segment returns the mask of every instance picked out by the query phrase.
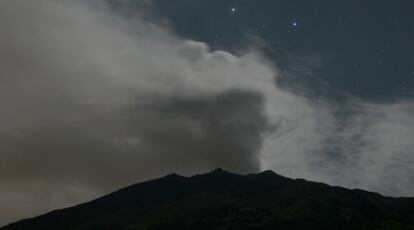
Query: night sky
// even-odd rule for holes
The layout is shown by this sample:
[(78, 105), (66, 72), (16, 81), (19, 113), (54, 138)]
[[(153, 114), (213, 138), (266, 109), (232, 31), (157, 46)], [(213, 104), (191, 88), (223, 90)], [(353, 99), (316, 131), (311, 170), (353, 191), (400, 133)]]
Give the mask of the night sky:
[[(398, 97), (412, 97), (414, 82), (414, 28), (413, 1), (408, 0), (394, 1), (383, 0), (379, 1), (338, 1), (318, 0), (314, 1), (282, 0), (273, 1), (267, 0), (254, 1), (250, 0), (225, 0), (221, 1), (201, 0), (192, 1), (184, 0), (158, 0), (154, 1), (159, 13), (170, 20), (175, 30), (183, 37), (208, 42), (213, 48), (232, 50), (251, 45), (251, 38), (255, 37), (264, 43), (264, 52), (283, 70), (292, 71), (292, 56), (305, 56), (319, 59), (319, 62), (309, 68), (315, 68), (318, 78), (335, 89), (343, 90), (361, 97), (377, 100), (388, 100)], [(306, 82), (306, 78), (311, 77), (304, 74), (302, 81)]]
[(232, 1), (228, 0), (219, 1), (199, 0), (194, 1), (182, 0), (157, 0), (155, 4), (158, 10), (170, 20), (175, 30), (183, 37), (206, 42), (215, 48), (221, 48), (233, 50), (250, 44), (252, 36), (256, 37), (264, 43), (266, 54), (282, 69), (288, 71), (292, 63), (291, 56), (300, 55), (319, 58), (321, 62), (312, 67), (317, 71), (317, 77), (326, 82), (334, 88), (354, 94), (361, 97), (377, 100), (385, 100), (397, 97), (412, 97), (414, 83), (414, 63), (413, 56), (414, 50), (413, 1), (408, 0), (394, 1), (329, 1), (325, 0), (309, 1), (281, 0), (274, 1), (264, 0), (257, 1), (247, 0)]
[(288, 177), (312, 180), (350, 188), (360, 188), (391, 196), (414, 196), (414, 45), (414, 2), (410, 0), (349, 1), (307, 0), (213, 0), (1, 0), (0, 8), (0, 225), (56, 209), (87, 201), (131, 184), (162, 176), (173, 172), (187, 176), (206, 172), (220, 167), (233, 172), (245, 174), (269, 169)]

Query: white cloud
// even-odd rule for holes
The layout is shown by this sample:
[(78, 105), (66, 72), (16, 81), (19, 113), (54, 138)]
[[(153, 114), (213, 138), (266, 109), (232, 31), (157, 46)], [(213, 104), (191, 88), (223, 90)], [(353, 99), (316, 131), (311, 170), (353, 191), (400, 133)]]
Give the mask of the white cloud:
[(411, 146), (414, 140), (414, 102), (403, 101), (386, 104), (371, 103), (358, 100), (354, 98), (349, 98), (349, 104), (339, 107), (331, 102), (320, 103), (308, 102), (314, 112), (296, 121), (292, 119), (286, 123), (286, 128), (275, 134), (276, 138), (267, 138), (262, 157), (263, 167), (274, 169), (282, 174), (292, 177), (299, 177), (354, 188), (361, 188), (379, 192), (386, 195), (403, 196), (412, 196), (414, 192), (413, 178), (414, 174), (414, 153)]

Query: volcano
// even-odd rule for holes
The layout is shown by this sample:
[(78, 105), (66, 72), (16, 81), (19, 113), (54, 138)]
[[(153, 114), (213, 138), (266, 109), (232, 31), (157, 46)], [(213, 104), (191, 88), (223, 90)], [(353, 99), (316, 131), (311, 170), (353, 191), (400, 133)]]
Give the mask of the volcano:
[(271, 171), (266, 171), (256, 174), (240, 175), (218, 169), (208, 173), (187, 177), (171, 174), (161, 178), (133, 185), (97, 199), (77, 206), (55, 211), (33, 218), (20, 221), (1, 228), (1, 230), (57, 230), (99, 230), (119, 229), (124, 230), (155, 230), (178, 229), (182, 230), (227, 229), (241, 230), (246, 229), (414, 229), (414, 198), (397, 198), (385, 197), (379, 194), (356, 189), (353, 190), (299, 179), (292, 179), (281, 176)]

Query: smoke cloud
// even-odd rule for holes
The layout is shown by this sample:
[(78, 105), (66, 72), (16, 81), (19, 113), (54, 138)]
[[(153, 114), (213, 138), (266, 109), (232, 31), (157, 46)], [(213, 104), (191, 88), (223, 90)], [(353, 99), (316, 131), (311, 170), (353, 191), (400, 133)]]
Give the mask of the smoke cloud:
[(189, 175), (220, 167), (240, 173), (256, 172), (268, 168), (291, 177), (303, 177), (345, 186), (366, 188), (392, 195), (414, 195), (413, 168), (414, 155), (410, 148), (414, 135), (414, 105), (410, 101), (385, 104), (375, 104), (351, 98), (346, 106), (340, 107), (333, 102), (301, 95), (279, 87), (276, 82), (280, 72), (256, 50), (250, 50), (239, 56), (223, 51), (211, 51), (206, 43), (185, 40), (177, 36), (169, 29), (137, 16), (127, 19), (111, 10), (104, 2), (96, 1), (39, 0), (35, 1), (5, 0), (0, 2), (0, 154), (0, 224), (81, 202), (129, 184), (173, 172)]
[(8, 0), (0, 2), (0, 26), (1, 30), (0, 59), (1, 92), (0, 103), (0, 142), (1, 222), (5, 223), (19, 218), (82, 201), (129, 184), (173, 172), (189, 175), (219, 167), (242, 173), (260, 171), (259, 155), (263, 136), (270, 131), (272, 121), (269, 116), (275, 101), (290, 95), (275, 91), (274, 84), (275, 71), (258, 53), (250, 52), (238, 57), (223, 51), (210, 51), (207, 44), (180, 39), (167, 29), (137, 17), (127, 19), (115, 13), (101, 1), (62, 1), (42, 0), (38, 1)]

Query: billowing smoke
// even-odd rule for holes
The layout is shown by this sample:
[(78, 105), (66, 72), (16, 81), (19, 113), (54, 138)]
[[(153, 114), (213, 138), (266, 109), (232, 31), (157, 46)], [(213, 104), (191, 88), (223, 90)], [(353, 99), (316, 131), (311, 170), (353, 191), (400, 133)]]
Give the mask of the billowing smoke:
[(269, 118), (275, 101), (292, 96), (277, 91), (274, 85), (275, 72), (258, 53), (250, 52), (238, 57), (223, 51), (210, 51), (206, 44), (180, 39), (167, 29), (136, 17), (128, 20), (114, 13), (103, 2), (41, 0), (37, 1), (8, 0), (0, 2), (0, 26), (1, 30), (0, 59), (0, 105), (0, 163), (1, 191), (0, 210), (9, 210), (0, 215), (3, 222), (77, 202), (129, 184), (173, 172), (188, 174), (207, 171), (219, 167), (242, 173), (260, 171), (259, 155), (263, 138), (271, 129), (273, 121)]
[(168, 29), (136, 16), (128, 19), (115, 13), (101, 1), (25, 0), (2, 0), (0, 7), (0, 223), (5, 223), (52, 209), (77, 203), (126, 185), (173, 172), (187, 175), (206, 171), (219, 167), (241, 173), (255, 172), (267, 167), (292, 177), (303, 177), (348, 186), (357, 186), (395, 195), (414, 194), (413, 175), (413, 153), (409, 147), (413, 140), (414, 128), (412, 123), (413, 103), (401, 102), (386, 105), (377, 105), (352, 99), (346, 108), (337, 108), (332, 102), (301, 96), (279, 88), (275, 83), (279, 73), (258, 51), (252, 50), (238, 57), (224, 51), (211, 51), (205, 43), (183, 40)]

